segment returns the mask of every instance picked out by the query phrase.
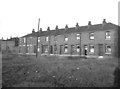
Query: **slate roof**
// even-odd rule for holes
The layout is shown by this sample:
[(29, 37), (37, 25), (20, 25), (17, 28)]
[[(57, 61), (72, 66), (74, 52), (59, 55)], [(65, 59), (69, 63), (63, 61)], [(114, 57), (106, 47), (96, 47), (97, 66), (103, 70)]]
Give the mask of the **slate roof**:
[(39, 32), (39, 35), (38, 35), (38, 32), (36, 32), (23, 36), (24, 37), (37, 37), (37, 34), (38, 36), (43, 36), (56, 35), (66, 34), (73, 33), (81, 32), (94, 31), (103, 31), (113, 29), (118, 29), (118, 26), (114, 24), (110, 23), (105, 23), (103, 24), (98, 24), (87, 26), (89, 25), (83, 26), (79, 26), (78, 28), (74, 27), (69, 28), (65, 30), (65, 28), (63, 28), (55, 30), (56, 29), (52, 30)]

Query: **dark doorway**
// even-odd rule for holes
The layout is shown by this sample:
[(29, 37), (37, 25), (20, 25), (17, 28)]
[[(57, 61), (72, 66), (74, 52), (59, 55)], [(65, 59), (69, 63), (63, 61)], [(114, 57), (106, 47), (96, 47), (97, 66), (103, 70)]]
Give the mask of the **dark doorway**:
[(71, 45), (71, 55), (74, 54), (75, 46), (73, 45)]
[(50, 49), (50, 54), (53, 54), (53, 46), (51, 44)]
[(64, 53), (63, 52), (63, 45), (60, 45), (60, 54)]
[(88, 49), (87, 45), (84, 45), (84, 55), (87, 55)]
[(103, 44), (98, 44), (98, 49), (99, 47), (98, 52), (99, 57), (100, 56), (103, 56)]

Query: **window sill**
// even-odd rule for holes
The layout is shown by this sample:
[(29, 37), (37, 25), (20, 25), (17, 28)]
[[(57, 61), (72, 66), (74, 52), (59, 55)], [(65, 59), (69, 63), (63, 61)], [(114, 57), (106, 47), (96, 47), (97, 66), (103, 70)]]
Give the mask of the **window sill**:
[(110, 38), (108, 39), (104, 39), (106, 40), (110, 40)]
[(112, 54), (110, 53), (104, 53), (107, 54)]

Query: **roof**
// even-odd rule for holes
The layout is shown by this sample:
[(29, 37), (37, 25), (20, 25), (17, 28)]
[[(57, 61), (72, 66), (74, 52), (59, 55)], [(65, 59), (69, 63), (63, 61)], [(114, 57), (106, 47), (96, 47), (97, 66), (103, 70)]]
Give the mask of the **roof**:
[(93, 31), (103, 31), (108, 30), (112, 29), (110, 30), (114, 29), (118, 29), (118, 26), (114, 24), (110, 23), (105, 23), (103, 24), (99, 24), (91, 25), (87, 26), (89, 25), (83, 26), (79, 26), (78, 28), (74, 27), (68, 28), (65, 30), (65, 28), (63, 28), (55, 30), (56, 29), (52, 30), (39, 32), (34, 32), (30, 34), (23, 36), (24, 37), (37, 37), (37, 35), (40, 36), (45, 36), (54, 35), (58, 35), (72, 33), (82, 32)]

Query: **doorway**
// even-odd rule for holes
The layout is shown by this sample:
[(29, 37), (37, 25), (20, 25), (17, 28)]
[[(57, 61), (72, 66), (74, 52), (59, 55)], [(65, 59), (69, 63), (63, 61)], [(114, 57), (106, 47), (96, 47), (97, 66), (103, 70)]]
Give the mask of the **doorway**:
[(99, 57), (100, 56), (103, 56), (103, 44), (98, 44), (98, 49), (99, 47), (98, 52)]
[(50, 49), (50, 54), (53, 54), (53, 46), (51, 44)]
[(64, 53), (63, 52), (63, 45), (60, 45), (60, 54)]
[(87, 45), (84, 45), (84, 55), (87, 55), (88, 51), (88, 49)]

